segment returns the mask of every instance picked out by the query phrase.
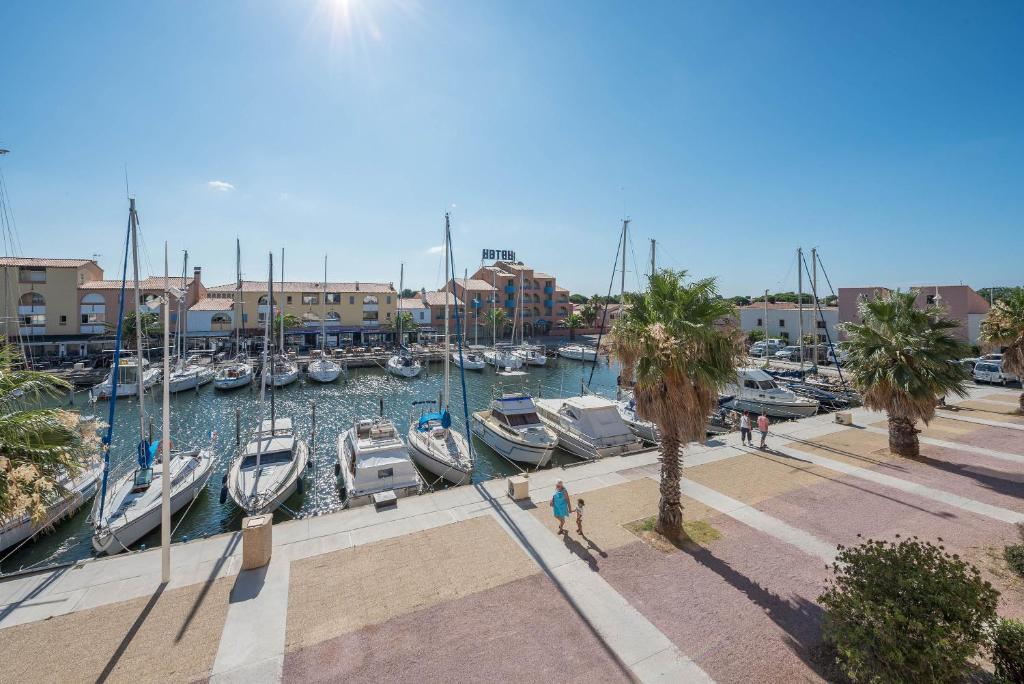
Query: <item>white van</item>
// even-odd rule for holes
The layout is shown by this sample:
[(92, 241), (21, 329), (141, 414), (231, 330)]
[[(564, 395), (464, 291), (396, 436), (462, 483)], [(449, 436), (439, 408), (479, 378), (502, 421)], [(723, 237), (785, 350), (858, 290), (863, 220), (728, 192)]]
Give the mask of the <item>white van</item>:
[(1005, 386), (1007, 383), (1019, 381), (1015, 375), (1002, 372), (1001, 362), (983, 360), (978, 362), (975, 366), (973, 372), (974, 380), (979, 383), (997, 383)]
[(773, 355), (783, 347), (782, 340), (774, 338), (757, 341), (748, 349), (748, 355), (756, 357)]

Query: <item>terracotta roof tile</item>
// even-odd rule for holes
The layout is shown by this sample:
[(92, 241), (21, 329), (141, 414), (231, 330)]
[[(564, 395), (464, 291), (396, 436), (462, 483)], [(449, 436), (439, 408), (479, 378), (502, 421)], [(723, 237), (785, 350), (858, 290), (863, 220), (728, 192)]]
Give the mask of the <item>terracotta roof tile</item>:
[(95, 264), (95, 260), (87, 259), (38, 258), (32, 257), (0, 257), (0, 266), (27, 266), (50, 267), (80, 267), (91, 263)]
[[(395, 289), (391, 283), (358, 282), (327, 282), (326, 292), (339, 293), (394, 293)], [(323, 288), (323, 283), (308, 281), (285, 281), (283, 284), (285, 293), (308, 292), (312, 293), (321, 292)], [(265, 292), (267, 288), (267, 282), (246, 280), (242, 282), (244, 292)], [(234, 292), (236, 288), (236, 283), (232, 283), (208, 287), (208, 292)], [(281, 291), (282, 283), (274, 282), (275, 293)]]
[(233, 301), (229, 299), (223, 299), (205, 298), (198, 301), (188, 309), (191, 311), (228, 311), (232, 309), (233, 305)]

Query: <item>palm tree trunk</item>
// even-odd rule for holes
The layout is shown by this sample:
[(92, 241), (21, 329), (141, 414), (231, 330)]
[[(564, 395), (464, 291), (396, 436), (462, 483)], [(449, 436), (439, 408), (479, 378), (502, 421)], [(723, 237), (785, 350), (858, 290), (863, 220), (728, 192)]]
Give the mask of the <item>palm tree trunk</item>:
[(680, 441), (674, 436), (668, 436), (662, 438), (662, 447), (659, 512), (655, 530), (664, 537), (673, 541), (680, 540), (682, 528), (682, 511), (680, 487), (681, 464), (680, 459)]
[(913, 422), (905, 418), (890, 415), (888, 419), (889, 437), (889, 448), (892, 453), (907, 457), (916, 457), (920, 456), (918, 435)]

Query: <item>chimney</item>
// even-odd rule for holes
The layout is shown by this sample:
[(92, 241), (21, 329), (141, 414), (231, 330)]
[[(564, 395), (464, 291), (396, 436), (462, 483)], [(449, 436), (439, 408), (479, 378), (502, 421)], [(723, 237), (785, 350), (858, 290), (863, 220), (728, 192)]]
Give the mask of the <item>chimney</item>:
[(194, 285), (197, 285), (201, 283), (201, 266), (195, 266), (193, 276), (194, 281)]
[(360, 287), (359, 288), (359, 283), (357, 280), (355, 283), (355, 290), (358, 291), (359, 291)]

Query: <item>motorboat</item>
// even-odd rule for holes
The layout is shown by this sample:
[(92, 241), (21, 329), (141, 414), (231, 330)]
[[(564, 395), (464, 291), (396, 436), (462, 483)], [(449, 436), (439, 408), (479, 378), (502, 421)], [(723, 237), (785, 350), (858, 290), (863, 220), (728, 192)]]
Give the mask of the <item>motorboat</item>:
[(479, 352), (471, 350), (464, 350), (461, 354), (457, 351), (451, 352), (450, 356), (452, 363), (466, 370), (482, 370), (486, 364), (483, 354)]
[(552, 430), (543, 424), (538, 416), (536, 406), (531, 396), (524, 394), (503, 394), (491, 400), (490, 409), (472, 413), (472, 431), (492, 449), (507, 459), (540, 467), (548, 464), (557, 442), (557, 436)]
[(266, 386), (282, 387), (293, 383), (299, 379), (299, 370), (297, 364), (281, 354), (274, 359), (274, 363), (265, 365), (262, 372), (263, 381)]
[(349, 507), (361, 506), (373, 501), (383, 503), (421, 493), (424, 486), (422, 478), (414, 465), (406, 446), (392, 422), (386, 418), (380, 417), (359, 420), (349, 429), (338, 436), (338, 462), (335, 473), (344, 478), (345, 505)]
[(558, 399), (539, 399), (535, 402), (539, 419), (557, 435), (559, 447), (581, 458), (588, 459), (627, 455), (645, 449), (642, 441), (621, 418), (615, 401), (591, 394)]
[(200, 387), (213, 381), (216, 374), (214, 370), (207, 366), (195, 364), (188, 364), (181, 362), (171, 372), (167, 380), (170, 393), (176, 393), (191, 390), (196, 390)]
[(512, 347), (506, 344), (498, 344), (484, 352), (484, 358), (487, 363), (498, 368), (518, 370), (523, 364), (523, 359), (515, 353)]
[[(656, 424), (652, 421), (641, 418), (637, 412), (635, 401), (631, 392), (622, 392), (616, 406), (620, 416), (635, 435), (645, 442), (656, 443), (660, 442), (660, 433)], [(726, 417), (726, 412), (720, 407), (714, 410), (708, 418), (706, 425), (706, 433), (712, 435), (728, 433), (731, 429)]]
[(46, 530), (61, 520), (72, 515), (84, 505), (96, 493), (102, 472), (102, 463), (97, 459), (93, 458), (86, 463), (84, 468), (73, 477), (64, 477), (59, 482), (62, 493), (54, 496), (47, 506), (45, 516), (42, 521), (33, 521), (29, 513), (25, 512), (19, 516), (0, 521), (0, 552), (25, 541), (41, 530)]
[(770, 417), (783, 418), (797, 418), (815, 415), (819, 407), (819, 400), (798, 395), (791, 390), (780, 387), (770, 375), (762, 370), (754, 368), (739, 368), (737, 375), (737, 381), (726, 388), (726, 392), (733, 396), (723, 405), (738, 412), (749, 411), (756, 414), (764, 413)]
[(328, 383), (333, 382), (338, 379), (342, 372), (342, 368), (340, 364), (320, 352), (308, 363), (306, 372), (309, 379), (321, 383)]
[(532, 366), (546, 366), (547, 358), (542, 350), (532, 346), (526, 345), (514, 350), (514, 354), (520, 358), (524, 364)]
[[(142, 385), (146, 391), (159, 383), (161, 375), (160, 369), (152, 368), (146, 359), (137, 357), (120, 358), (117, 380), (117, 393), (119, 397), (138, 396), (139, 376), (141, 368), (142, 380)], [(104, 381), (94, 386), (90, 391), (92, 399), (109, 399), (113, 393), (114, 375), (113, 367)]]
[(446, 408), (438, 412), (425, 413), (415, 421), (411, 421), (407, 436), (408, 442), (408, 450), (414, 462), (424, 470), (453, 484), (463, 484), (471, 481), (474, 464), (466, 438), (452, 427), (450, 415)]
[(597, 348), (579, 344), (569, 344), (563, 346), (558, 349), (559, 356), (570, 359), (584, 361), (595, 361), (597, 357)]
[(245, 360), (237, 359), (221, 367), (217, 372), (213, 380), (215, 389), (226, 390), (234, 389), (246, 386), (252, 383), (254, 376), (254, 370), (252, 364)]
[(403, 348), (399, 353), (391, 356), (387, 362), (387, 369), (388, 373), (399, 377), (410, 378), (418, 376), (422, 370), (422, 364), (407, 350)]
[[(161, 465), (162, 453), (160, 441), (147, 446), (150, 457), (147, 464), (141, 463), (117, 480), (107, 492), (105, 501), (98, 496), (93, 507), (93, 548), (99, 554), (113, 554), (121, 552), (150, 532), (160, 526), (162, 495), (164, 484)], [(170, 454), (170, 511), (173, 516), (203, 492), (212, 472), (214, 461), (213, 446), (207, 448)]]
[(822, 387), (810, 383), (802, 382), (791, 382), (785, 383), (785, 387), (800, 396), (810, 398), (818, 401), (821, 406), (831, 409), (840, 409), (849, 407), (851, 403), (850, 398), (840, 393), (831, 391)]
[(292, 420), (288, 417), (272, 417), (262, 421), (257, 431), (230, 465), (226, 484), (228, 492), (237, 505), (250, 516), (272, 512), (295, 492), (304, 488), (302, 478), (309, 463), (308, 447), (305, 441), (295, 437)]

